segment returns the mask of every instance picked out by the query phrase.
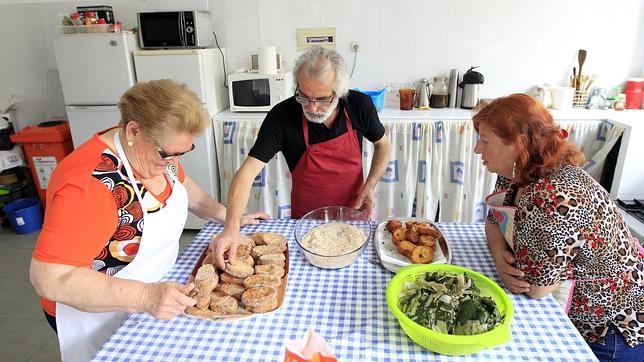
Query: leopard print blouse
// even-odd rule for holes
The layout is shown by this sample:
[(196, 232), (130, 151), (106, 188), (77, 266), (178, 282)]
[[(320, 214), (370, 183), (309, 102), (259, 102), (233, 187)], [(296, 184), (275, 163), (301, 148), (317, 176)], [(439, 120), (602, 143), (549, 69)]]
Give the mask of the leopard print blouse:
[[(607, 192), (591, 177), (577, 166), (563, 165), (554, 169), (549, 176), (527, 186), (518, 203), (514, 223), (514, 239), (516, 267), (525, 273), (524, 279), (532, 285), (547, 286), (571, 279), (575, 281), (571, 304), (568, 316), (587, 342), (602, 342), (611, 322), (617, 327), (630, 347), (644, 342), (644, 260), (638, 252), (639, 242), (633, 238), (621, 214)], [(516, 188), (509, 179), (499, 176), (494, 191)], [(513, 192), (508, 192), (504, 205), (513, 205)], [(487, 220), (498, 224), (490, 212)]]

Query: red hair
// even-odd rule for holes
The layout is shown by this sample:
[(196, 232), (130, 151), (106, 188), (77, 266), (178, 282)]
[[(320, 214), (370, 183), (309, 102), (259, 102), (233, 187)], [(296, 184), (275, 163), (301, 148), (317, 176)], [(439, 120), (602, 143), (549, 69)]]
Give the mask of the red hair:
[(484, 106), (473, 116), (474, 126), (478, 133), (480, 124), (484, 123), (490, 127), (495, 134), (508, 144), (515, 143), (516, 147), (514, 182), (519, 186), (525, 186), (546, 176), (557, 166), (564, 163), (579, 165), (584, 162), (585, 157), (576, 146), (566, 141), (559, 126), (554, 124), (551, 113), (538, 101), (529, 95), (519, 93), (499, 98)]

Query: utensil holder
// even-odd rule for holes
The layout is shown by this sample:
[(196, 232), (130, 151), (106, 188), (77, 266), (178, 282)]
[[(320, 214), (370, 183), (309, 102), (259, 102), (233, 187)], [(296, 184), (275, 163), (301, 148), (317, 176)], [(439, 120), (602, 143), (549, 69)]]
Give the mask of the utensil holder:
[(589, 92), (587, 91), (575, 91), (573, 98), (573, 107), (578, 108), (585, 108), (587, 104), (588, 100)]

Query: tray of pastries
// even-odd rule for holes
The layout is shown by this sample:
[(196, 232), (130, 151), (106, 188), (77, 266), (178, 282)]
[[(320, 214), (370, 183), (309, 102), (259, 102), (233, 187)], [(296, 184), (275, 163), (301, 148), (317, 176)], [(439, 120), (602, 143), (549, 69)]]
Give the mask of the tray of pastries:
[(435, 223), (423, 218), (408, 218), (401, 217), (386, 220), (378, 224), (375, 234), (375, 248), (383, 266), (394, 273), (401, 268), (413, 263), (420, 264), (440, 264), (451, 263), (451, 252), (448, 241), (443, 233)]
[(289, 251), (286, 236), (276, 233), (257, 233), (250, 235), (241, 235), (234, 262), (226, 261), (226, 270), (220, 270), (214, 264), (214, 257), (207, 246), (193, 269), (189, 278), (196, 286), (188, 295), (197, 300), (197, 304), (186, 309), (185, 314), (195, 317), (213, 320), (234, 320), (251, 317), (259, 313), (267, 313), (277, 310), (282, 306), (286, 292), (289, 264)]

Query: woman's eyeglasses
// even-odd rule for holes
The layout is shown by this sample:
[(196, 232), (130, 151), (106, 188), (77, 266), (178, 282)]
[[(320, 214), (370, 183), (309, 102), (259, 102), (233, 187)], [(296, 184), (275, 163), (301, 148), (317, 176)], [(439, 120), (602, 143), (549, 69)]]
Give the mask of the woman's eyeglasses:
[(183, 155), (193, 150), (194, 150), (195, 146), (193, 143), (191, 147), (189, 150), (183, 152), (175, 153), (169, 153), (164, 150), (163, 149), (159, 144), (155, 142), (156, 148), (157, 146), (157, 151), (160, 157), (165, 160), (169, 160), (175, 157), (178, 157)]
[(295, 96), (295, 100), (300, 104), (304, 106), (308, 105), (312, 103), (317, 107), (327, 106), (329, 105), (334, 101), (335, 97), (335, 92), (329, 97), (320, 98), (316, 99), (311, 99), (307, 97), (302, 96), (299, 92), (297, 88), (296, 87)]

